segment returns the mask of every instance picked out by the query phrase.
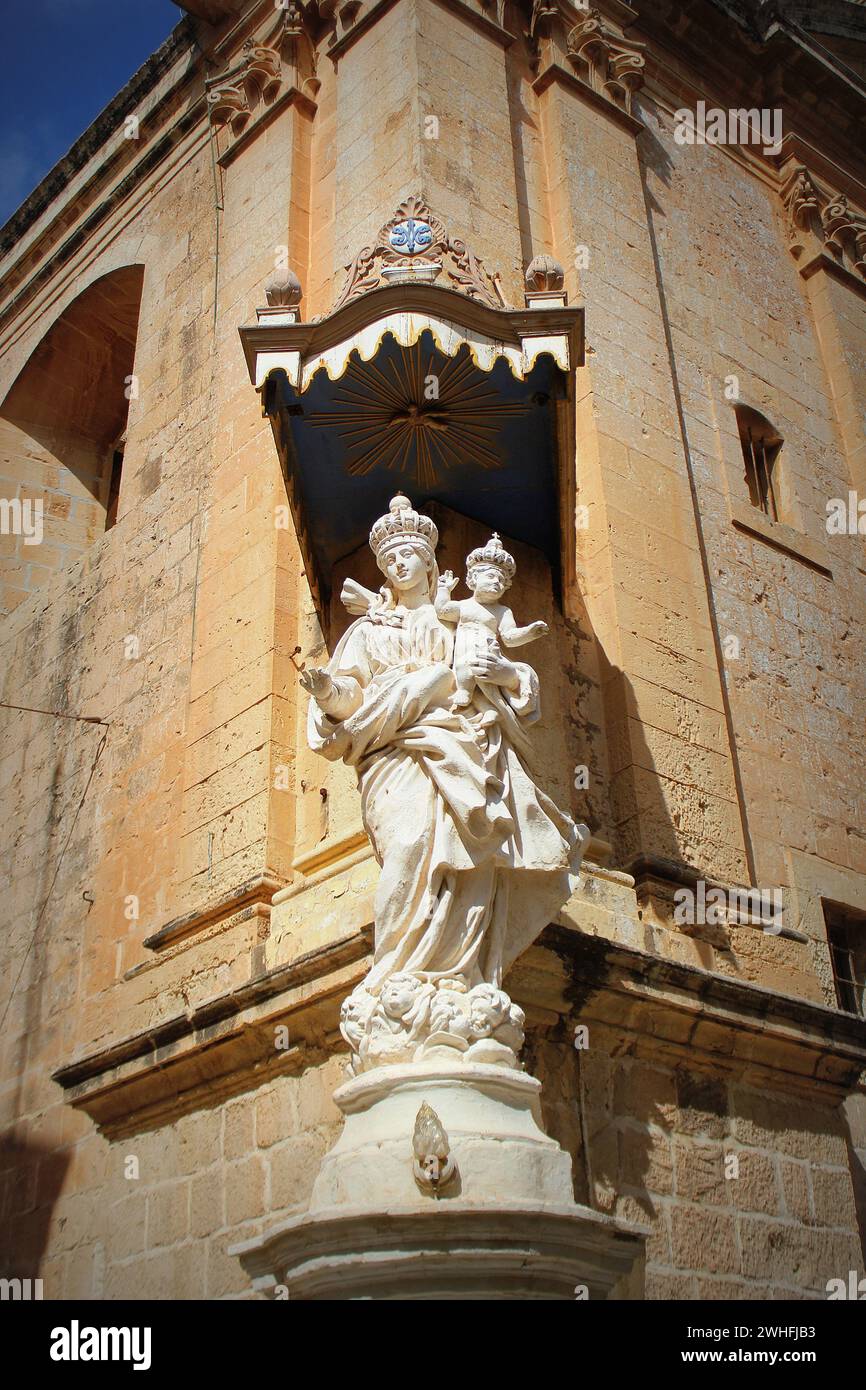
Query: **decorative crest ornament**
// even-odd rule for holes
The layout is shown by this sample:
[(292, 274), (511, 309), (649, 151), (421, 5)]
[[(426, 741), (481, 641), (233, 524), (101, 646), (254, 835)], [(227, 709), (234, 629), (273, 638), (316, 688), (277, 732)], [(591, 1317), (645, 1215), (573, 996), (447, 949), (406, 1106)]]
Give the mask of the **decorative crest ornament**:
[(415, 255), (431, 246), (433, 241), (433, 232), (430, 223), (410, 218), (392, 226), (388, 235), (389, 243), (392, 249), (399, 254)]
[[(449, 236), (443, 223), (433, 214), (424, 200), (413, 195), (404, 200), (390, 219), (380, 228), (374, 244), (363, 248), (346, 268), (347, 278), (332, 311), (336, 311), (389, 278), (385, 272), (401, 266), (432, 267), (435, 262), (425, 258), (442, 258), (449, 277), (461, 292), (490, 308), (499, 309), (509, 307), (502, 291), (499, 276), (490, 274), (464, 241)], [(424, 261), (419, 260), (421, 251), (425, 253)]]

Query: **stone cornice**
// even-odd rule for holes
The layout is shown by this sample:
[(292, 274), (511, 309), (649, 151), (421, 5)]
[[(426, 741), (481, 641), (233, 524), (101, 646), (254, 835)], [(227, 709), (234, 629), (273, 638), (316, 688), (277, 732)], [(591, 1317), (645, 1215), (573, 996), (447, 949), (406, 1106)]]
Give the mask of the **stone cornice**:
[[(108, 1046), (55, 1071), (52, 1078), (65, 1090), (67, 1102), (84, 1111), (111, 1137), (159, 1125), (215, 1099), (247, 1090), (271, 1076), (301, 1071), (343, 1046), (339, 1034), (339, 1010), (342, 999), (364, 975), (371, 946), (371, 932), (359, 932), (299, 957), (286, 966), (265, 972), (257, 952), (252, 953), (253, 978), (246, 984)], [(275, 1046), (275, 1028), (287, 1029), (288, 1047)]]
[[(0, 308), (0, 327), (33, 296), (88, 240), (109, 215), (200, 127), (203, 138), (207, 138), (208, 104), (200, 88), (207, 65), (218, 83), (220, 78), (209, 57), (243, 51), (245, 38), (248, 45), (273, 43), (281, 72), (270, 101), (254, 106), (246, 129), (221, 152), (220, 163), (226, 165), (288, 105), (296, 105), (311, 115), (315, 112), (315, 51), (303, 19), (263, 3), (237, 19), (212, 50), (199, 42), (200, 28), (194, 20), (184, 18), (155, 55), (139, 70), (0, 232), (2, 251), (18, 253), (4, 267), (3, 280), (10, 293), (6, 304)], [(132, 114), (141, 118), (142, 141), (120, 139), (125, 119)], [(28, 242), (24, 234), (54, 204), (50, 219), (38, 237)], [(87, 181), (64, 198), (69, 185), (92, 162)], [(69, 208), (77, 208), (81, 221), (69, 232)], [(147, 98), (161, 82), (165, 87), (147, 109)], [(39, 253), (34, 269), (28, 261)]]
[(243, 909), (251, 909), (256, 906), (268, 912), (273, 895), (285, 887), (285, 881), (261, 874), (228, 891), (215, 901), (172, 919), (144, 940), (143, 945), (152, 951), (162, 951), (195, 934), (216, 921), (232, 917)]
[[(751, 1083), (810, 1095), (816, 1102), (836, 1103), (866, 1071), (866, 1020), (734, 978), (712, 973), (568, 927), (550, 926), (509, 972), (509, 987), (533, 1025), (567, 1037), (577, 1022), (616, 1032), (633, 1052), (661, 1055), (673, 1065), (705, 1066), (746, 1077)], [(261, 947), (252, 954), (253, 978), (240, 987), (60, 1068), (53, 1076), (72, 1105), (83, 1110), (112, 1137), (166, 1122), (216, 1096), (238, 1093), (275, 1074), (302, 1070), (344, 1047), (338, 1029), (340, 1000), (365, 975), (373, 931), (368, 927), (272, 970), (263, 969)], [(290, 1045), (283, 1051), (275, 1048), (275, 1027), (286, 1026)]]
[(833, 158), (864, 175), (863, 147), (857, 136), (866, 115), (866, 85), (796, 25), (779, 22), (765, 23), (770, 11), (764, 10), (761, 26), (749, 25), (744, 7), (715, 0), (693, 0), (686, 6), (679, 0), (660, 0), (643, 7), (634, 31), (647, 41), (648, 70), (659, 87), (676, 92), (687, 106), (699, 97), (724, 108), (782, 106), (786, 131), (792, 128), (803, 130)]
[(379, 20), (397, 4), (400, 0), (375, 0), (368, 10), (337, 38), (326, 51), (336, 66), (339, 59), (356, 41), (377, 24)]
[(778, 993), (760, 985), (708, 971), (597, 936), (592, 937), (561, 926), (549, 926), (540, 940), (543, 952), (533, 947), (511, 970), (512, 993), (530, 1010), (534, 1007), (581, 1022), (595, 1021), (633, 1039), (633, 1047), (646, 1052), (658, 1049), (681, 1061), (684, 1049), (693, 1063), (744, 1074), (782, 1089), (804, 1090), (828, 1100), (835, 1089), (847, 1090), (866, 1074), (866, 1020), (811, 1001)]
[(866, 8), (863, 4), (851, 3), (840, 5), (837, 0), (785, 0), (785, 19), (806, 28), (810, 33), (818, 33), (858, 39), (866, 42)]
[(464, 19), (479, 31), (504, 48), (510, 47), (515, 41), (515, 36), (501, 24), (471, 8), (464, 0), (434, 0), (444, 8)]
[(866, 280), (855, 274), (837, 261), (825, 251), (821, 251), (816, 255), (800, 263), (799, 270), (802, 277), (807, 280), (818, 271), (823, 270), (862, 298), (866, 298)]
[[(595, 1208), (559, 1206), (550, 1202), (522, 1205), (497, 1193), (496, 1202), (480, 1203), (455, 1195), (421, 1209), (387, 1201), (387, 1216), (366, 1212), (359, 1207), (334, 1208), (322, 1215), (296, 1214), (260, 1236), (229, 1248), (228, 1254), (237, 1256), (258, 1292), (272, 1296), (276, 1285), (288, 1279), (287, 1270), (297, 1271), (302, 1279), (290, 1295), (304, 1301), (342, 1298), (351, 1278), (354, 1298), (378, 1298), (390, 1264), (391, 1282), (403, 1298), (453, 1298), (455, 1264), (461, 1271), (460, 1292), (484, 1288), (486, 1299), (514, 1298), (518, 1271), (532, 1270), (532, 1298), (567, 1299), (581, 1283), (594, 1304), (615, 1296), (618, 1285), (624, 1285), (651, 1232), (647, 1226), (622, 1223)], [(467, 1251), (473, 1276), (465, 1278)]]
[(598, 93), (557, 62), (550, 62), (532, 83), (535, 93), (540, 96), (552, 85), (558, 85), (578, 96), (634, 136), (639, 135), (645, 128), (644, 123)]
[(226, 19), (234, 17), (243, 7), (245, 0), (172, 0), (179, 8), (211, 24), (218, 24)]
[[(327, 53), (336, 66), (339, 60), (364, 34), (369, 32), (400, 0), (375, 0), (358, 18), (350, 17), (345, 25), (341, 24), (337, 38), (327, 49)], [(514, 41), (514, 36), (500, 24), (473, 8), (463, 0), (434, 0), (439, 4), (471, 25), (478, 31), (504, 48), (509, 47)]]
[(333, 313), (318, 321), (276, 325), (264, 323), (242, 326), (239, 331), (252, 381), (256, 376), (256, 358), (258, 354), (278, 350), (297, 352), (303, 361), (312, 359), (328, 349), (350, 338), (369, 324), (393, 312), (417, 312), (438, 315), (497, 342), (518, 346), (525, 337), (564, 334), (571, 340), (572, 367), (583, 363), (583, 309), (578, 307), (531, 309), (494, 309), (455, 290), (429, 285), (399, 284), (372, 289), (345, 303)]
[[(172, 157), (182, 142), (193, 139), (195, 128), (201, 126), (200, 141), (207, 141), (204, 97), (190, 104), (183, 114), (107, 192), (105, 196), (93, 205), (72, 232), (61, 241), (31, 273), (26, 272), (19, 277), (20, 287), (0, 307), (0, 333), (43, 286), (79, 251), (87, 246), (88, 240), (108, 217), (134, 195), (137, 187), (150, 174)], [(106, 166), (102, 165), (96, 170), (92, 179), (80, 196), (86, 197), (89, 190), (105, 182)], [(19, 271), (20, 261), (7, 270), (3, 285)], [(57, 226), (62, 227), (62, 208), (58, 208)], [(25, 247), (21, 260), (25, 260), (32, 248)]]

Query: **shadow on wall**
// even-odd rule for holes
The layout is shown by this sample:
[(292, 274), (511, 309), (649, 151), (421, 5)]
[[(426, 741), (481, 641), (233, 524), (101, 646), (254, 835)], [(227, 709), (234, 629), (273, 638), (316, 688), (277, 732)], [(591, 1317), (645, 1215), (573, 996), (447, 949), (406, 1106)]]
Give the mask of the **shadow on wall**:
[(48, 1247), (52, 1215), (63, 1185), (70, 1158), (69, 1152), (51, 1150), (8, 1134), (0, 1138), (0, 1190), (2, 1197), (3, 1248), (0, 1252), (0, 1278), (34, 1279), (40, 1276), (41, 1266)]
[(848, 1161), (852, 1177), (854, 1199), (860, 1230), (864, 1270), (866, 1270), (866, 1086), (861, 1086), (858, 1091), (847, 1098), (844, 1109), (848, 1128), (847, 1143)]
[[(753, 1087), (685, 1065), (669, 1068), (608, 1051), (609, 1042), (566, 1059), (572, 1041), (564, 1026), (556, 1036), (534, 1032), (527, 1039), (528, 1066), (543, 1082), (544, 1129), (572, 1154), (575, 1201), (625, 1220), (654, 1225), (657, 1234), (649, 1241), (649, 1259), (655, 1243), (672, 1252), (654, 1256), (685, 1274), (711, 1270), (731, 1278), (745, 1277), (767, 1287), (786, 1285), (825, 1294), (828, 1279), (844, 1278), (866, 1258), (863, 1160), (853, 1151), (843, 1109)], [(733, 1234), (733, 1217), (739, 1223), (739, 1244)]]
[(30, 590), (50, 571), (62, 568), (91, 544), (114, 519), (129, 401), (136, 393), (133, 371), (144, 267), (133, 264), (107, 274), (84, 290), (57, 319), (30, 357), (0, 407), (0, 446), (2, 457), (1, 495), (44, 502), (44, 543), (22, 546), (0, 557), (0, 577), (13, 589)]

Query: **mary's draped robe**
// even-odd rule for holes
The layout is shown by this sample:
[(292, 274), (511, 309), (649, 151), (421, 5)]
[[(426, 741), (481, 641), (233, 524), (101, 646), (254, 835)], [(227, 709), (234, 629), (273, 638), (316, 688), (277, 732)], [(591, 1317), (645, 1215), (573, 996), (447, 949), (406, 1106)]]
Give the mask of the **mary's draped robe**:
[(537, 673), (525, 663), (515, 663), (520, 685), (514, 693), (484, 681), (477, 686), (471, 709), (452, 713), (447, 706), (456, 685), (451, 665), (453, 638), (429, 604), (418, 609), (356, 620), (342, 639), (328, 668), (339, 690), (341, 717), (328, 717), (311, 698), (308, 724), (309, 746), (331, 760), (341, 759), (357, 769), (364, 825), (381, 868), (375, 903), (375, 953), (364, 988), (375, 995), (388, 975), (405, 971), (432, 983), (460, 978), (467, 989), (481, 983), (499, 985), (507, 968), (560, 909), (576, 885), (579, 864), (589, 832), (557, 808), (532, 780), (527, 729), (540, 715)]

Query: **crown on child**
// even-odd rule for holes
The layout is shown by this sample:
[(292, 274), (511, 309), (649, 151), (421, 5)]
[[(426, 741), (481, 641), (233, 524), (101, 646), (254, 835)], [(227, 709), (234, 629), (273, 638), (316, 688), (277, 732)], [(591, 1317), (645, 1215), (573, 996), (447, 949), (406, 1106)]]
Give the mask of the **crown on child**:
[(435, 552), (438, 541), (438, 530), (432, 519), (416, 511), (408, 498), (403, 495), (397, 495), (390, 501), (388, 513), (377, 520), (372, 526), (369, 537), (370, 546), (378, 561), (380, 553), (393, 545), (413, 541), (422, 542)]
[(492, 537), (484, 547), (473, 550), (467, 557), (466, 561), (467, 571), (477, 564), (492, 564), (497, 566), (506, 574), (509, 579), (513, 578), (516, 572), (516, 563), (513, 557), (505, 550), (497, 533), (493, 533)]

